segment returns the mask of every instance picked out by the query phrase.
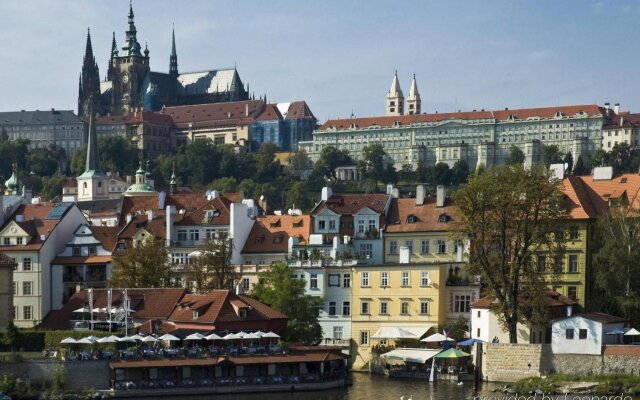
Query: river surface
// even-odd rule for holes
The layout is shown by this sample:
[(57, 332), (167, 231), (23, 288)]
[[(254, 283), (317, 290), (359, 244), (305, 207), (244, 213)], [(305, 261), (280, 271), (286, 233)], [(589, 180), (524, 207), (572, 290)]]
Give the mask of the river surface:
[(485, 384), (479, 394), (473, 391), (473, 382), (467, 382), (459, 386), (454, 382), (440, 382), (431, 385), (427, 380), (403, 379), (391, 379), (385, 376), (360, 373), (352, 374), (353, 386), (343, 388), (313, 392), (254, 394), (195, 396), (177, 396), (164, 399), (211, 400), (336, 400), (398, 400), (402, 396), (407, 400), (411, 398), (415, 400), (445, 400), (472, 399), (478, 395), (495, 396), (495, 400), (501, 400), (504, 395), (500, 393), (491, 393), (490, 389), (498, 386), (493, 384)]

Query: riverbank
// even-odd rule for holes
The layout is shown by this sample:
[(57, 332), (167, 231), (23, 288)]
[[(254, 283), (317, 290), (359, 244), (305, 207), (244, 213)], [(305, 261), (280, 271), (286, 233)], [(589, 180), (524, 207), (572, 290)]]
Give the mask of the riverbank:
[(626, 395), (640, 395), (640, 376), (618, 375), (588, 375), (584, 376), (559, 374), (551, 374), (546, 376), (527, 378), (518, 381), (496, 390), (501, 390), (507, 393), (530, 394), (565, 394), (569, 393), (574, 394), (599, 395), (618, 395), (623, 393)]

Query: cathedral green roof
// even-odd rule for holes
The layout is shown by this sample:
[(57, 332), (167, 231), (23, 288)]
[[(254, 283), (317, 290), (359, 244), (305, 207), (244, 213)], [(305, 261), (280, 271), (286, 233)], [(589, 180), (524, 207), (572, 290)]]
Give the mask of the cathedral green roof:
[(20, 182), (15, 172), (15, 170), (7, 181), (5, 181), (5, 186), (9, 189), (14, 190), (19, 189), (20, 185)]
[(147, 184), (145, 183), (135, 183), (128, 187), (125, 193), (154, 193), (153, 189)]

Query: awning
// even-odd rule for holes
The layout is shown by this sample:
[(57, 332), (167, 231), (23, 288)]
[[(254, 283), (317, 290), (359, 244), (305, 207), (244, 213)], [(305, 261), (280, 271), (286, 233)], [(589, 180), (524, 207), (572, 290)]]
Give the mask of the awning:
[(430, 349), (408, 348), (402, 348), (398, 349), (395, 349), (389, 352), (382, 354), (380, 357), (384, 359), (397, 360), (402, 360), (400, 361), (419, 363), (423, 364), (430, 359), (442, 351), (441, 349)]
[(378, 329), (375, 334), (370, 337), (376, 339), (412, 339), (416, 340), (423, 336), (430, 328), (430, 326), (383, 326)]

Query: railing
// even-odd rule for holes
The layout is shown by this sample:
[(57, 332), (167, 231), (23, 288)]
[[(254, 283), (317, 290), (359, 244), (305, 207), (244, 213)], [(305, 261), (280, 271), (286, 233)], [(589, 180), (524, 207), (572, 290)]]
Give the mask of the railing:
[(288, 260), (287, 263), (290, 268), (311, 268), (334, 267), (349, 267), (358, 265), (359, 263), (357, 259), (340, 260), (326, 259), (322, 259), (318, 260)]

